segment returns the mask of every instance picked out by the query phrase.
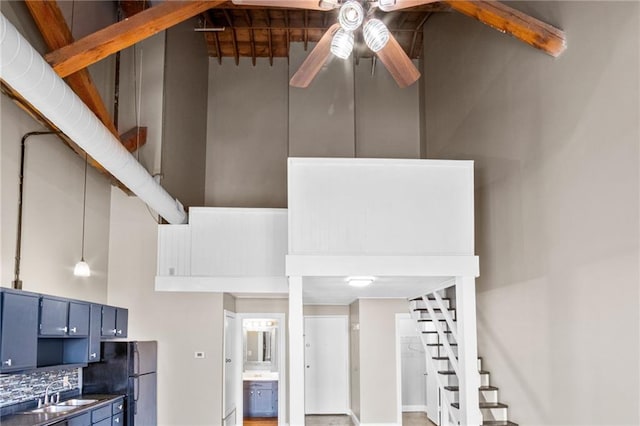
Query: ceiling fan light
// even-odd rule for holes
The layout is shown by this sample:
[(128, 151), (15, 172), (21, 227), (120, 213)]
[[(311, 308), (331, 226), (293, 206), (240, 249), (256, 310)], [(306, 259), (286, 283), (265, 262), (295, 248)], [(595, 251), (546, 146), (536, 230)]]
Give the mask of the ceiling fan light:
[(354, 37), (353, 33), (340, 28), (335, 34), (332, 39), (331, 46), (331, 52), (336, 56), (342, 59), (347, 59), (351, 53), (353, 49), (354, 43)]
[(384, 11), (388, 11), (388, 8), (395, 6), (396, 2), (396, 0), (379, 0), (378, 5), (379, 8)]
[(365, 42), (370, 49), (374, 52), (377, 52), (384, 48), (389, 39), (389, 32), (385, 24), (381, 21), (377, 19), (370, 19), (365, 24), (363, 30), (363, 34)]
[(348, 0), (341, 6), (338, 17), (338, 20), (342, 28), (347, 31), (354, 31), (359, 28), (362, 23), (364, 19), (364, 10), (361, 4), (357, 1), (352, 0)]

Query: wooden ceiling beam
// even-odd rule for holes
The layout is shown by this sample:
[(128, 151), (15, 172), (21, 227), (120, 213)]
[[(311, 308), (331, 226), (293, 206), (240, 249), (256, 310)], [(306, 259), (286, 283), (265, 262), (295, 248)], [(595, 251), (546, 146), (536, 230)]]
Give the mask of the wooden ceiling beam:
[(236, 65), (239, 65), (239, 57), (240, 57), (239, 53), (237, 36), (233, 21), (228, 11), (227, 10), (223, 10), (226, 19), (229, 25), (231, 32), (233, 40), (233, 47), (235, 62)]
[(493, 0), (444, 0), (454, 10), (471, 17), (501, 32), (509, 34), (522, 41), (555, 57), (559, 56), (566, 48), (566, 41), (564, 32), (554, 27), (515, 9)]
[(424, 17), (421, 19), (419, 23), (416, 27), (413, 36), (411, 45), (409, 49), (408, 54), (410, 58), (414, 58), (414, 51), (418, 35), (421, 31), (423, 26), (429, 18), (431, 15), (431, 13), (426, 13)]
[(200, 0), (198, 1), (167, 1), (136, 14), (129, 19), (118, 22), (48, 54), (44, 57), (61, 77), (65, 77), (105, 58), (110, 55), (133, 45), (157, 33), (225, 2), (213, 0), (207, 1)]
[(129, 152), (134, 152), (146, 144), (147, 140), (147, 127), (134, 127), (120, 136), (120, 139), (122, 143)]

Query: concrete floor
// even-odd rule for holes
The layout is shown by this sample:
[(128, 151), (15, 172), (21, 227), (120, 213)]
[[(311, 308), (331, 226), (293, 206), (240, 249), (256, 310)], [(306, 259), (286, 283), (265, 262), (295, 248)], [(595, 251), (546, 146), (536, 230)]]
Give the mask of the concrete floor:
[[(343, 416), (323, 415), (321, 416), (306, 416), (306, 426), (354, 426), (349, 416)], [(402, 426), (436, 426), (431, 422), (429, 421), (425, 413), (403, 413), (403, 419)]]

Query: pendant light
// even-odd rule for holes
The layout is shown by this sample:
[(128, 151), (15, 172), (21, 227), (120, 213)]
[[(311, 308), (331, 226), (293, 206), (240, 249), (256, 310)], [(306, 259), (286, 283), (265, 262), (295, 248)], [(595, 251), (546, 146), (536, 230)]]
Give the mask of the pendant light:
[(82, 230), (82, 239), (81, 260), (75, 265), (74, 270), (74, 275), (81, 277), (89, 277), (91, 274), (90, 268), (88, 264), (84, 259), (85, 228), (86, 208), (87, 167), (88, 161), (86, 152), (85, 154), (84, 182), (83, 207)]

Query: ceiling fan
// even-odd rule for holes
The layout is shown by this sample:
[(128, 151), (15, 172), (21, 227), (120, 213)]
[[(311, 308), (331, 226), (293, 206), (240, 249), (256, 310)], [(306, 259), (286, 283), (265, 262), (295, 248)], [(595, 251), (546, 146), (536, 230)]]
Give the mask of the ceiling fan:
[(386, 12), (432, 3), (436, 0), (253, 0), (232, 0), (233, 4), (308, 9), (326, 11), (339, 8), (338, 17), (338, 22), (332, 25), (325, 33), (290, 80), (290, 85), (295, 87), (304, 88), (308, 87), (331, 54), (343, 59), (349, 58), (355, 42), (354, 32), (361, 30), (365, 43), (385, 66), (397, 83), (402, 88), (409, 86), (419, 79), (420, 73), (400, 45), (381, 20), (375, 18), (373, 14), (376, 8)]

